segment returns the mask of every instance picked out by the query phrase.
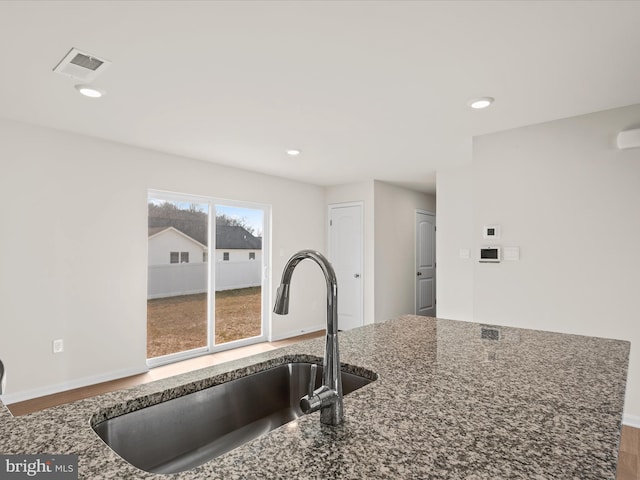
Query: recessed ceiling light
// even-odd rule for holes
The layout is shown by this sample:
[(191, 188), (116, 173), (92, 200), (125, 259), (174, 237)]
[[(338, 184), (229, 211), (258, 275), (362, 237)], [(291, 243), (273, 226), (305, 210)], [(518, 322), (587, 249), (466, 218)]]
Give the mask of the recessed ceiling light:
[(105, 91), (89, 85), (80, 84), (75, 86), (76, 90), (81, 94), (88, 97), (93, 98), (99, 98), (105, 95), (106, 93)]
[(476, 109), (483, 109), (489, 106), (493, 103), (495, 99), (491, 97), (479, 97), (481, 98), (476, 98), (469, 101), (468, 104), (471, 108)]
[(295, 149), (290, 149), (286, 151), (287, 154), (291, 156), (296, 156), (301, 154), (301, 150)]

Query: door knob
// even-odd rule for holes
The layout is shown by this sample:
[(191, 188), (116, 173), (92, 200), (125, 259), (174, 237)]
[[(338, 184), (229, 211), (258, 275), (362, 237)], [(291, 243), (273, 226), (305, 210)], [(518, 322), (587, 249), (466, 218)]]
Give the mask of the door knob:
[(354, 278), (360, 278), (360, 274), (356, 274), (358, 273), (354, 274)]
[(422, 272), (417, 272), (417, 276), (422, 276)]

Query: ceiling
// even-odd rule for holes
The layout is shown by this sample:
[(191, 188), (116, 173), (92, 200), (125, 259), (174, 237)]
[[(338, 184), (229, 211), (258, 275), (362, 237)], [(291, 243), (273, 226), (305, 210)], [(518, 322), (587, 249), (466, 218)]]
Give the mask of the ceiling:
[[(56, 128), (165, 152), (322, 185), (332, 185), (377, 179), (428, 192), (435, 192), (435, 171), (471, 162), (471, 136), (632, 104), (640, 103), (640, 1), (430, 2), (396, 1), (139, 1), (0, 2), (0, 117)], [(114, 63), (92, 83), (109, 92), (101, 99), (85, 99), (74, 90), (75, 81), (51, 71), (72, 46)], [(479, 95), (497, 98), (489, 109), (478, 111), (469, 109), (466, 101)], [(284, 150), (299, 148), (303, 154), (290, 158)]]

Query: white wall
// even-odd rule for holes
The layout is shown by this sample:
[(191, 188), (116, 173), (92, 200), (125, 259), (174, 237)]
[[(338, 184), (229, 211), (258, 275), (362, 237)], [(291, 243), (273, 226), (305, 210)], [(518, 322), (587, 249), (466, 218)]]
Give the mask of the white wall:
[(435, 196), (402, 188), (379, 181), (374, 181), (375, 249), (375, 322), (383, 321), (401, 314), (415, 313), (415, 209), (436, 212)]
[[(638, 303), (640, 282), (640, 149), (620, 151), (615, 148), (615, 136), (619, 131), (640, 126), (640, 104), (474, 138), (472, 174), (472, 201), (456, 205), (453, 191), (458, 193), (469, 184), (464, 177), (457, 183), (453, 176), (438, 176), (438, 225), (453, 214), (461, 214), (457, 226), (460, 237), (439, 227), (438, 246), (450, 242), (473, 242), (474, 250), (482, 244), (482, 225), (499, 223), (502, 227), (501, 245), (521, 247), (521, 261), (492, 265), (473, 262), (473, 286), (471, 299), (467, 288), (464, 305), (473, 305), (473, 320), (482, 322), (630, 340), (632, 345), (624, 421), (640, 425), (640, 319)], [(455, 249), (439, 250), (439, 273), (446, 269), (440, 289), (468, 283), (468, 271), (450, 267), (455, 264)], [(439, 296), (439, 307), (456, 314), (455, 298)], [(463, 239), (470, 214), (473, 219), (471, 238)]]
[[(9, 402), (63, 388), (133, 373), (146, 369), (147, 189), (155, 189), (267, 204), (272, 205), (272, 271), (271, 300), (288, 256), (303, 248), (325, 249), (325, 189), (310, 185), (95, 139), (3, 120), (0, 124), (0, 215), (3, 233), (0, 237), (0, 355), (7, 369)], [(321, 276), (301, 266), (294, 276), (290, 315), (274, 316), (271, 335), (280, 337), (324, 324), (326, 294)], [(65, 353), (52, 355), (52, 339), (65, 340)]]
[[(437, 317), (442, 318), (473, 321), (473, 276), (475, 255), (473, 237), (473, 184), (471, 166), (437, 172), (437, 209), (436, 252), (437, 274), (436, 280), (437, 302)], [(469, 250), (470, 258), (460, 258), (461, 251)]]

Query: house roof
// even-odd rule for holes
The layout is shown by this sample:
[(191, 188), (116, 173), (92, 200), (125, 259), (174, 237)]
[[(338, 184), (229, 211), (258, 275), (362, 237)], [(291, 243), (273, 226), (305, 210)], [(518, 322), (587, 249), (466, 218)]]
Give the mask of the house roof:
[(170, 228), (172, 228), (164, 226), (166, 227), (149, 227), (148, 230), (148, 237), (151, 237), (161, 232)]
[(182, 236), (195, 243), (199, 246), (206, 250), (207, 248), (206, 244), (201, 243), (192, 237), (172, 226), (167, 227), (153, 227), (149, 228), (148, 232), (148, 238), (151, 238), (162, 233), (166, 231), (173, 231)]
[[(262, 248), (262, 237), (256, 237), (244, 228), (240, 226), (216, 225), (216, 249), (247, 249), (258, 250)], [(164, 227), (148, 227), (148, 237), (151, 237), (164, 231), (172, 229), (198, 243), (205, 247), (208, 245), (206, 239), (202, 242), (192, 237), (188, 233), (172, 226)]]
[(244, 228), (240, 226), (216, 225), (216, 249), (262, 249), (262, 237), (256, 237)]

